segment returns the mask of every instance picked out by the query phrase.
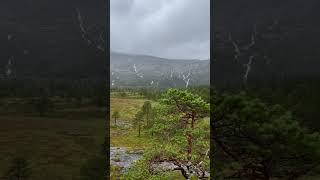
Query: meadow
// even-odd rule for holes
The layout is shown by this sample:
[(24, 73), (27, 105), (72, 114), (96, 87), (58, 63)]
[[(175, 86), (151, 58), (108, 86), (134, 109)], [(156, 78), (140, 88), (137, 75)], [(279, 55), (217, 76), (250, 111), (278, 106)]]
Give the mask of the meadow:
[(137, 134), (135, 130), (132, 128), (126, 128), (122, 126), (116, 126), (114, 122), (114, 118), (111, 117), (114, 111), (116, 110), (120, 112), (120, 116), (118, 120), (117, 119), (118, 123), (125, 124), (132, 124), (132, 120), (134, 117), (136, 112), (141, 108), (143, 104), (146, 99), (138, 98), (137, 99), (131, 98), (125, 98), (111, 97), (110, 101), (111, 107), (110, 116), (110, 120), (111, 146), (131, 148), (138, 148), (143, 147), (147, 145), (148, 139), (143, 137), (139, 138), (137, 138)]
[(24, 158), (28, 163), (32, 171), (31, 175), (29, 179), (37, 180), (41, 180), (45, 179), (49, 180), (58, 179), (63, 180), (76, 179), (80, 179), (80, 167), (90, 158), (101, 152), (101, 146), (105, 132), (105, 123), (103, 118), (103, 109), (90, 104), (75, 105), (74, 100), (68, 100), (56, 97), (51, 99), (55, 107), (45, 114), (41, 115), (35, 110), (29, 99), (25, 98), (21, 99), (17, 98), (11, 98), (1, 99), (0, 104), (0, 120), (1, 124), (0, 129), (0, 177), (3, 177), (6, 172), (11, 165), (13, 159), (17, 157)]

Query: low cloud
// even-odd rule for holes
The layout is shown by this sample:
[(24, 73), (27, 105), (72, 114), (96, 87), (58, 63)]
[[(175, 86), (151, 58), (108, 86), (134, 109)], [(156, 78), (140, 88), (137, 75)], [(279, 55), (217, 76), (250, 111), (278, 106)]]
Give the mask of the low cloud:
[(180, 59), (209, 59), (210, 55), (210, 0), (164, 0), (111, 0), (111, 50), (114, 51), (135, 54), (144, 54), (167, 58)]

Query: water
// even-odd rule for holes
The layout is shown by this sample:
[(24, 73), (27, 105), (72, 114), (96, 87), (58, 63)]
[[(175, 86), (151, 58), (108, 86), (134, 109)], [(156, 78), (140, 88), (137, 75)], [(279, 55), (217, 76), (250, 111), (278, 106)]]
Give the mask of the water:
[(122, 173), (126, 172), (127, 171), (129, 167), (131, 167), (134, 162), (141, 158), (142, 154), (141, 151), (137, 151), (129, 152), (128, 151), (126, 148), (122, 147), (110, 147), (110, 165), (117, 166), (122, 168)]

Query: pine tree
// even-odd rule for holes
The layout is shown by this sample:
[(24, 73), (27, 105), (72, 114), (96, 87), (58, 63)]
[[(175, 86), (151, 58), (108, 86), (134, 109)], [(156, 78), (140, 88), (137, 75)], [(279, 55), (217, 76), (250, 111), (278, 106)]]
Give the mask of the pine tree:
[(117, 124), (117, 120), (120, 116), (119, 112), (117, 110), (113, 112), (112, 117), (113, 119), (114, 117), (114, 121), (115, 125)]
[(152, 109), (151, 102), (149, 101), (145, 101), (142, 107), (142, 112), (145, 118), (146, 123), (146, 127), (150, 127), (150, 120), (152, 113)]
[(216, 148), (216, 155), (221, 161), (217, 160), (215, 168), (220, 178), (257, 179), (271, 179), (275, 178), (286, 179), (295, 179), (313, 171), (318, 166), (320, 158), (320, 136), (318, 132), (312, 131), (300, 125), (290, 112), (279, 105), (270, 105), (265, 103), (258, 99), (252, 98), (244, 93), (233, 95), (227, 95), (212, 97), (214, 106), (212, 109), (211, 124), (212, 130), (211, 137)]
[(180, 114), (180, 118), (179, 121), (181, 122), (182, 126), (186, 131), (186, 132), (185, 136), (188, 143), (187, 148), (187, 152), (189, 160), (190, 159), (192, 155), (194, 140), (193, 134), (192, 131), (194, 130), (196, 121), (205, 116), (208, 115), (209, 109), (209, 104), (204, 101), (200, 96), (193, 94), (186, 90), (170, 89), (164, 93), (161, 103), (171, 107), (172, 111), (171, 113), (174, 114)]
[(138, 128), (138, 137), (140, 137), (141, 133), (141, 129), (143, 125), (144, 121), (143, 116), (144, 115), (142, 111), (138, 111), (137, 115), (136, 113), (134, 120), (133, 118), (133, 123), (134, 127)]

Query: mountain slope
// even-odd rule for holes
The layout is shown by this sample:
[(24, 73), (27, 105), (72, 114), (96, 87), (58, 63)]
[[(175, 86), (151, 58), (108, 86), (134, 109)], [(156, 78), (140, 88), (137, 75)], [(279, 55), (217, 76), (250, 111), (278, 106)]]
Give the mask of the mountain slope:
[(186, 87), (194, 85), (209, 85), (209, 79), (210, 73), (209, 60), (177, 60), (160, 58), (151, 56), (141, 55), (136, 55), (113, 52), (112, 51), (110, 56), (111, 66), (111, 86), (114, 87), (122, 86), (147, 87)]
[(215, 51), (213, 61), (214, 82), (216, 86), (223, 87), (234, 87), (255, 85), (262, 86), (279, 85), (285, 82), (299, 79), (316, 78), (320, 78), (320, 51), (317, 50), (320, 48), (320, 38), (318, 34), (320, 27), (320, 23), (316, 20), (320, 15), (318, 9), (320, 2), (315, 0), (301, 1), (296, 0), (288, 1), (246, 0), (242, 1), (230, 0), (215, 1), (215, 5), (213, 21), (214, 25), (214, 42)]
[[(1, 51), (0, 56), (0, 76), (11, 76), (17, 78), (67, 78), (65, 79), (94, 78), (103, 77), (106, 54), (101, 49), (107, 41), (102, 40), (105, 38), (107, 28), (106, 23), (107, 16), (106, 11), (106, 2), (102, 0), (89, 1), (85, 0), (70, 0), (66, 1), (60, 0), (27, 0), (23, 1), (11, 0), (2, 0), (0, 8), (0, 47)], [(9, 63), (11, 68), (11, 73), (7, 74), (7, 70)]]

